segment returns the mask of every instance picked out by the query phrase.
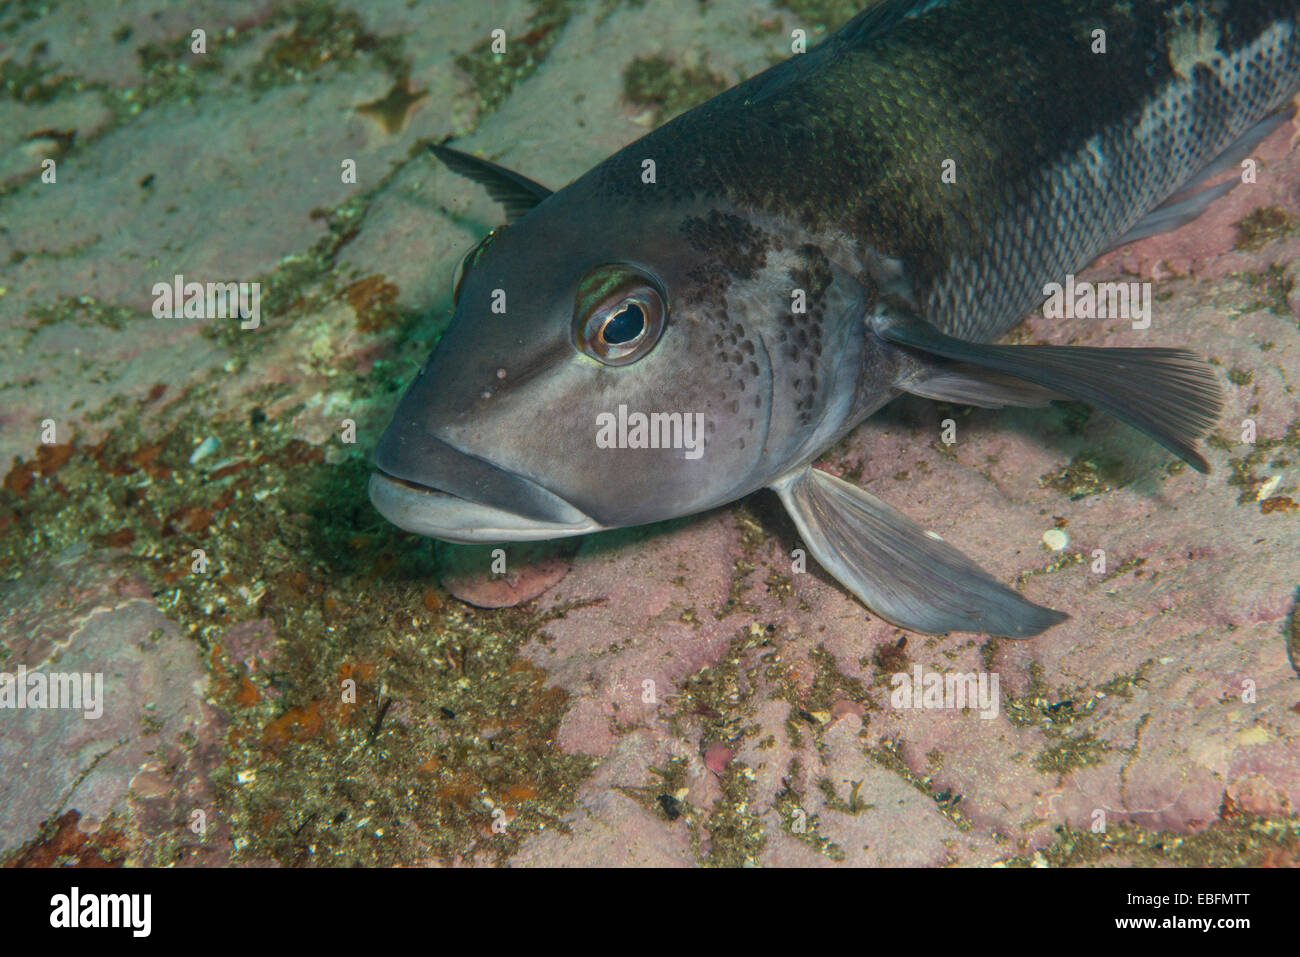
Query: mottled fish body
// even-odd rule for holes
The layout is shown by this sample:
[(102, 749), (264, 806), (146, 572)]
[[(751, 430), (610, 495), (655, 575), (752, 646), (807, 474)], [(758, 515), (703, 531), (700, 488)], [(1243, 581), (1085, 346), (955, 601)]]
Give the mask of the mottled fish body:
[[(559, 192), (445, 146), (433, 151), (504, 201), (511, 223), (473, 250), (458, 286), (456, 318), (404, 399), (376, 452), (371, 498), (382, 513), (406, 529), (458, 541), (506, 541), (574, 534), (685, 515), (726, 503), (764, 486), (777, 490), (813, 555), (871, 609), (906, 628), (1031, 636), (1065, 617), (1030, 603), (874, 496), (809, 466), (818, 455), (901, 391), (984, 406), (1040, 404), (1059, 397), (1087, 400), (1141, 429), (1198, 469), (1208, 467), (1194, 446), (1219, 413), (1219, 388), (1207, 364), (1180, 348), (1120, 349), (987, 345), (1043, 300), (1043, 290), (1114, 246), (1183, 224), (1231, 186), (1204, 187), (1291, 115), (1287, 105), (1300, 87), (1300, 2), (1165, 3), (1070, 0), (888, 0), (870, 7), (821, 45), (741, 84), (626, 147)], [(610, 448), (597, 429), (618, 408), (659, 415), (667, 441), (670, 424), (698, 414), (704, 430), (703, 453), (692, 458), (669, 441)]]

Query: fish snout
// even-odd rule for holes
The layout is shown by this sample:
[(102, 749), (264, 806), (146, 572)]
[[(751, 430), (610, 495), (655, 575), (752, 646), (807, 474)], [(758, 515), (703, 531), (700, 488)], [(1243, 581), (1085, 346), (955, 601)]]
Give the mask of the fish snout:
[(463, 451), (417, 425), (393, 425), (383, 434), (372, 458), (377, 470), (369, 482), (369, 496), (376, 509), (393, 524), (410, 532), (458, 542), (487, 542), (532, 540), (568, 536), (596, 530), (601, 526), (562, 498), (522, 475)]

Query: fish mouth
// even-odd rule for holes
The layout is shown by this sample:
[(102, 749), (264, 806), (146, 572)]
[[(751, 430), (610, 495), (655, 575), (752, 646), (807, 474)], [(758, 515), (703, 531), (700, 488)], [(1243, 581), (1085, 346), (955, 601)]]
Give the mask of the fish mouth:
[(463, 544), (538, 540), (571, 536), (599, 530), (604, 526), (536, 482), (463, 451), (421, 430), (389, 430), (381, 439), (374, 456), (375, 470), (367, 488), (372, 505), (389, 521), (405, 531)]

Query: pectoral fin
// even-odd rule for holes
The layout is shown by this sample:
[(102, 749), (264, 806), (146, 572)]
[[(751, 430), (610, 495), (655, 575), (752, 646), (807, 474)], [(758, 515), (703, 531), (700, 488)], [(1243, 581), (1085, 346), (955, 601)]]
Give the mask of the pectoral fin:
[(1006, 406), (1039, 407), (1047, 405), (1054, 399), (1065, 398), (1058, 393), (1026, 381), (967, 364), (950, 362), (936, 359), (925, 364), (902, 380), (896, 383), (897, 387), (908, 393), (936, 400), (994, 409)]
[(1209, 472), (1209, 464), (1195, 448), (1195, 442), (1214, 426), (1222, 407), (1222, 392), (1208, 363), (1190, 351), (1165, 348), (1106, 348), (1039, 346), (1001, 346), (969, 342), (947, 336), (919, 318), (890, 313), (872, 319), (872, 328), (882, 339), (924, 355), (937, 356), (991, 372), (999, 377), (1010, 376), (1099, 407), (1142, 431), (1199, 471)]
[(803, 540), (820, 564), (876, 614), (902, 627), (924, 633), (967, 631), (1017, 638), (1030, 637), (1067, 618), (1065, 614), (1033, 604), (983, 571), (963, 554), (868, 492), (807, 465), (772, 484), (794, 521)]
[(491, 162), (441, 144), (429, 144), (429, 150), (453, 171), (470, 179), (485, 187), (493, 199), (505, 206), (508, 223), (513, 223), (550, 195), (552, 191), (522, 175)]

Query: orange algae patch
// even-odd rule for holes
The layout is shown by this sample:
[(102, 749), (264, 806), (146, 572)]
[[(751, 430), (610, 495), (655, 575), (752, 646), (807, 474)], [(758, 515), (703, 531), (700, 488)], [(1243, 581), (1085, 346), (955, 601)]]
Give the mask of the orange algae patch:
[(357, 317), (357, 330), (364, 332), (375, 332), (384, 329), (393, 322), (397, 314), (395, 304), (399, 291), (397, 286), (389, 282), (381, 275), (375, 274), (356, 281), (345, 288), (342, 293)]
[(240, 684), (235, 696), (236, 703), (245, 707), (249, 707), (258, 703), (262, 697), (260, 692), (250, 679), (246, 676), (241, 679)]
[(1275, 512), (1284, 513), (1288, 513), (1296, 510), (1298, 506), (1290, 497), (1284, 496), (1274, 496), (1263, 500), (1260, 504), (1260, 509), (1263, 514), (1270, 514)]
[(325, 730), (325, 715), (322, 714), (320, 701), (313, 701), (305, 707), (292, 707), (279, 717), (270, 722), (263, 732), (263, 742), (272, 747), (279, 747), (291, 741), (298, 741), (321, 736)]

